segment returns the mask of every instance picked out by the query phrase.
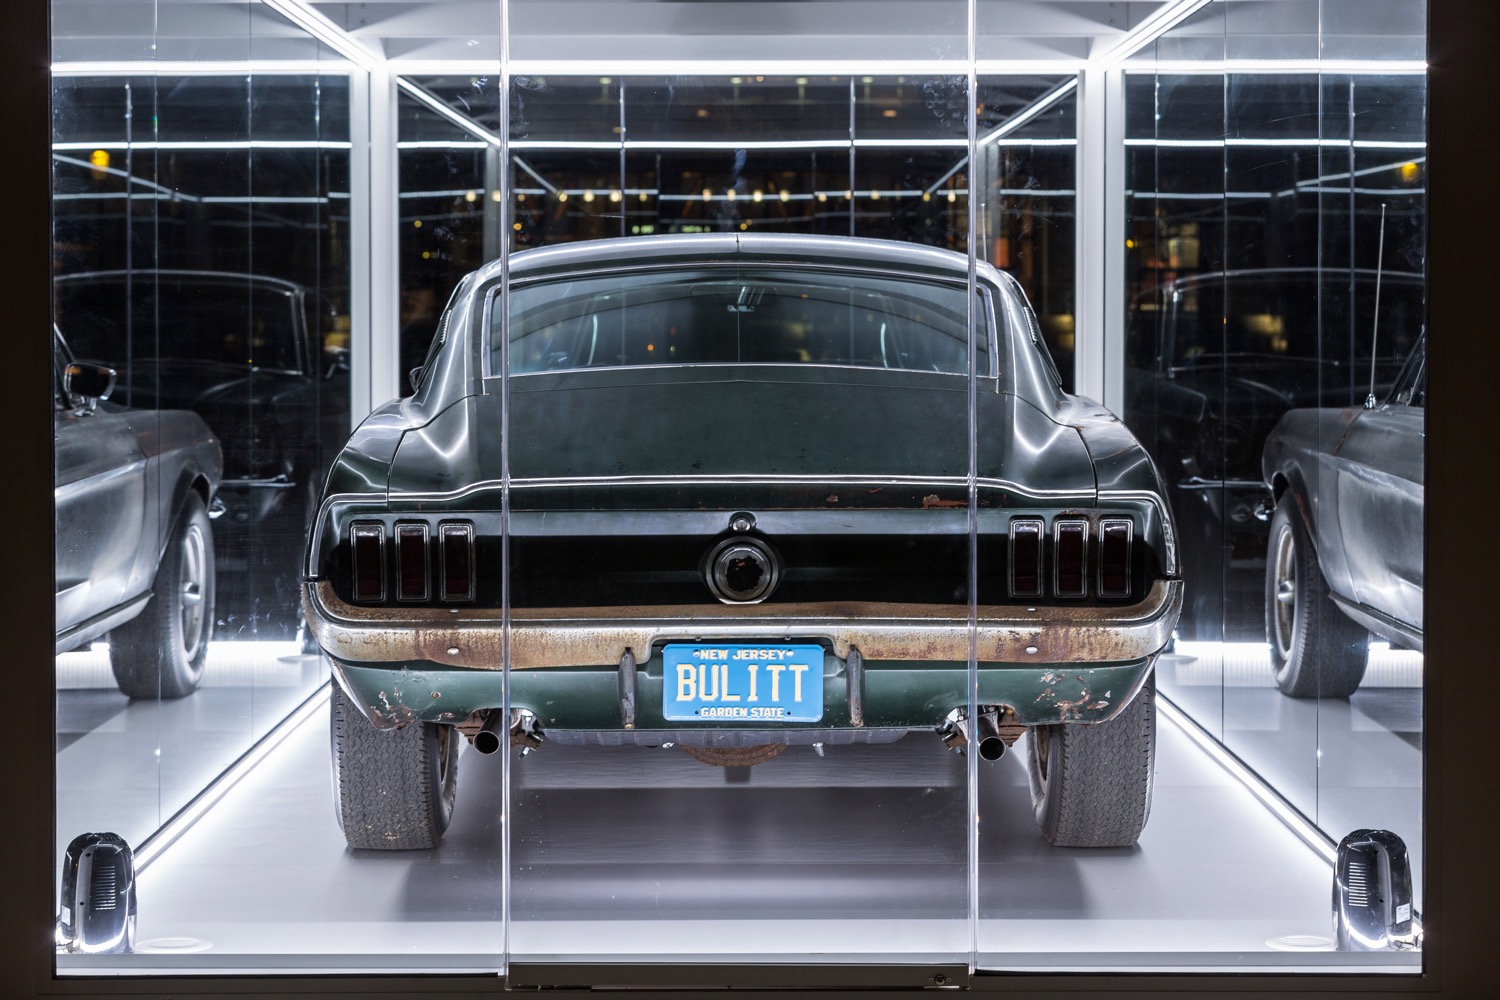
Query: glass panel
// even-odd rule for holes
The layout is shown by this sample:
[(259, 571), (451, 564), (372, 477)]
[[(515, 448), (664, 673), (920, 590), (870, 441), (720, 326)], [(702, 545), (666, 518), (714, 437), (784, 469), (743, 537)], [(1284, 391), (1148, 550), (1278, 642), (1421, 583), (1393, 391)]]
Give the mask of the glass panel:
[[(1320, 306), (1324, 368), (1338, 373), (1324, 382), (1321, 405), (1330, 416), (1315, 435), (1325, 463), (1310, 491), (1319, 510), (1336, 509), (1338, 519), (1313, 518), (1312, 537), (1330, 591), (1368, 611), (1359, 622), (1331, 616), (1319, 649), (1317, 824), (1335, 840), (1361, 828), (1391, 831), (1403, 839), (1411, 861), (1414, 912), (1422, 910), (1423, 633), (1426, 302), (1426, 236), (1425, 77), (1420, 73), (1391, 74), (1323, 75), (1325, 147), (1316, 184), (1327, 232), (1321, 246), (1324, 273), (1336, 277)], [(1385, 51), (1396, 57), (1406, 47), (1395, 38)], [(1339, 636), (1352, 643), (1352, 654), (1335, 649)]]
[(1045, 344), (1061, 375), (1064, 388), (1072, 391), (1077, 312), (1074, 301), (1076, 224), (1077, 114), (1076, 78), (1063, 76), (983, 76), (978, 80), (978, 139), (986, 191), (981, 257), (1017, 279), (1036, 312)]
[(1267, 525), (1253, 513), (1266, 494), (1260, 466), (1268, 435), (1289, 405), (1319, 405), (1321, 382), (1335, 371), (1319, 362), (1326, 355), (1319, 334), (1321, 296), (1317, 231), (1325, 224), (1304, 182), (1316, 177), (1319, 89), (1315, 73), (1296, 76), (1233, 74), (1224, 78), (1227, 132), (1241, 140), (1224, 150), (1226, 201), (1220, 238), (1224, 247), (1224, 271), (1212, 300), (1200, 303), (1200, 315), (1211, 319), (1214, 337), (1201, 348), (1200, 364), (1221, 387), (1207, 425), (1218, 471), (1204, 476), (1218, 516), (1213, 523), (1219, 544), (1224, 656), (1224, 741), (1301, 812), (1314, 815), (1318, 735), (1309, 706), (1284, 698), (1270, 684), (1264, 656)]
[[(504, 400), (511, 499), (507, 553), (512, 742), (509, 960), (517, 982), (572, 975), (551, 963), (869, 963), (962, 968), (967, 964), (967, 771), (937, 731), (967, 710), (969, 366), (992, 385), (995, 347), (969, 350), (970, 308), (1014, 324), (1001, 289), (967, 292), (968, 133), (963, 4), (924, 5), (918, 40), (901, 58), (954, 61), (955, 71), (664, 75), (616, 61), (602, 77), (525, 73), (542, 48), (517, 35), (509, 140), (515, 221), (507, 296), (493, 264), (469, 293), (474, 318), (487, 307), (489, 401)], [(714, 52), (729, 13), (698, 8), (670, 26), (673, 51)], [(864, 56), (856, 3), (818, 45)], [(810, 30), (778, 9), (765, 15), (784, 36)], [(512, 23), (534, 16), (534, 4), (516, 3)], [(499, 424), (483, 402), (468, 419)], [(480, 444), (479, 462), (499, 458), (497, 446)], [(959, 252), (926, 256), (909, 243)]]
[[(500, 970), (507, 986), (618, 984), (739, 982), (750, 963), (814, 986), (870, 965), (883, 985), (945, 985), (981, 970), (1420, 971), (1426, 306), (1425, 6), (1396, 0), (1215, 0), (1156, 36), (1157, 5), (585, 4), (509, 0), (452, 11), (343, 11), (308, 35), (301, 4), (53, 1), (58, 835), (61, 973)], [(133, 849), (134, 874), (106, 863), (117, 846)]]
[[(1334, 965), (1417, 971), (1412, 938), (1420, 912), (1420, 881), (1405, 889), (1402, 870), (1421, 872), (1421, 593), (1422, 425), (1425, 283), (1425, 81), (1413, 58), (1411, 6), (1375, 4), (1357, 28), (1349, 6), (1213, 3), (1133, 59), (1124, 81), (1127, 164), (1127, 423), (1145, 440), (1171, 492), (1183, 553), (1186, 602), (1173, 648), (1159, 659), (1157, 672), (1173, 724), (1160, 732), (1159, 755), (1173, 731), (1218, 740), (1233, 756), (1225, 766), (1275, 804), (1312, 853), (1281, 831), (1256, 844), (1280, 844), (1277, 866), (1261, 868), (1236, 851), (1234, 868), (1292, 873), (1285, 859), (1312, 860), (1288, 881), (1260, 876), (1238, 894), (1244, 926), (1212, 921), (1190, 935), (1206, 951), (1244, 935), (1235, 964), (1285, 964), (1289, 948), (1343, 952)], [(1361, 895), (1361, 866), (1373, 861), (1394, 873), (1382, 906)], [(1330, 934), (1326, 915), (1331, 884), (1342, 909)], [(1162, 806), (1173, 788), (1163, 768), (1154, 797)], [(1228, 866), (1210, 881), (1220, 893), (1236, 882)], [(1215, 834), (1200, 820), (1193, 843), (1215, 843)], [(1213, 36), (1223, 43), (1222, 65), (1209, 56)], [(1344, 61), (1335, 72), (1320, 72), (1319, 59)]]
[[(115, 373), (109, 397), (60, 384), (57, 416), (58, 731), (57, 858), (79, 834), (110, 832), (132, 849), (140, 894), (154, 901), (137, 912), (134, 947), (141, 956), (206, 952), (210, 967), (223, 955), (274, 952), (240, 884), (237, 845), (252, 853), (264, 845), (241, 826), (212, 834), (197, 818), (236, 780), (246, 760), (279, 741), (317, 700), (328, 674), (301, 628), (301, 559), (318, 491), (350, 424), (349, 82), (343, 60), (260, 4), (219, 4), (189, 26), (177, 8), (123, 4), (97, 24), (78, 19), (75, 5), (58, 4), (54, 42), (54, 296), (60, 383), (71, 358), (85, 382), (96, 366)], [(79, 913), (71, 949), (58, 955), (60, 970), (85, 973), (130, 968), (131, 959), (103, 953)], [(215, 864), (193, 859), (193, 845), (212, 835), (221, 853)], [(284, 822), (306, 803), (283, 794), (270, 811)], [(326, 790), (318, 788), (310, 806), (320, 821), (327, 815)], [(200, 902), (205, 892), (221, 901), (208, 925)]]

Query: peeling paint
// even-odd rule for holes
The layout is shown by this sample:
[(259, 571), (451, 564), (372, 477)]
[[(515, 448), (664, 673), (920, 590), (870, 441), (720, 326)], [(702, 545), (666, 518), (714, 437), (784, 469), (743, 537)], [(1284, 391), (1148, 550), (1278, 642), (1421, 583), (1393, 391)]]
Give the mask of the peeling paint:
[(922, 497), (922, 509), (946, 509), (965, 508), (969, 505), (967, 500), (952, 499), (948, 500), (942, 499), (935, 494), (930, 494)]

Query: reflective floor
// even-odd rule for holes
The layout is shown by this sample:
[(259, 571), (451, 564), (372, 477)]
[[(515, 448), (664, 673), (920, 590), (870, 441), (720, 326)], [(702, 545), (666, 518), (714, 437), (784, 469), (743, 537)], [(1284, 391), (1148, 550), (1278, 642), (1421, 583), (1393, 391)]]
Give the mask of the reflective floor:
[(1159, 688), (1335, 842), (1358, 828), (1392, 830), (1406, 842), (1412, 863), (1417, 907), (1422, 901), (1422, 655), (1374, 643), (1363, 682), (1349, 699), (1293, 699), (1276, 690), (1265, 643), (1179, 643), (1176, 654), (1161, 657), (1158, 664)]
[[(671, 749), (547, 747), (512, 762), (511, 923), (507, 942), (501, 912), (506, 867), (499, 836), (504, 799), (501, 757), (463, 753), (456, 815), (439, 850), (387, 855), (346, 850), (334, 816), (322, 696), (281, 742), (141, 874), (138, 955), (59, 958), (61, 972), (498, 970), (503, 962), (668, 961), (966, 962), (968, 958), (964, 759), (917, 735), (887, 747), (797, 748), (752, 769), (745, 784)], [(1331, 952), (1330, 866), (1165, 718), (1160, 726), (1153, 815), (1137, 849), (1059, 851), (1043, 842), (1032, 819), (1022, 751), (981, 766), (978, 966), (999, 969), (1337, 969), (1418, 971), (1418, 956), (1352, 955)], [(126, 706), (61, 751), (80, 759), (95, 738), (119, 758), (131, 760), (130, 734), (157, 736), (175, 725), (182, 741), (215, 719), (211, 687), (178, 704)], [(1410, 744), (1369, 727), (1360, 700), (1372, 687), (1349, 706), (1351, 753)], [(83, 827), (60, 825), (60, 831), (122, 827), (101, 799)], [(315, 669), (291, 656), (288, 672)]]
[(84, 831), (111, 830), (138, 846), (325, 682), (328, 673), (316, 657), (298, 656), (296, 642), (218, 642), (211, 645), (200, 689), (188, 698), (162, 701), (131, 700), (119, 692), (110, 670), (107, 643), (57, 657), (57, 858), (72, 836)]

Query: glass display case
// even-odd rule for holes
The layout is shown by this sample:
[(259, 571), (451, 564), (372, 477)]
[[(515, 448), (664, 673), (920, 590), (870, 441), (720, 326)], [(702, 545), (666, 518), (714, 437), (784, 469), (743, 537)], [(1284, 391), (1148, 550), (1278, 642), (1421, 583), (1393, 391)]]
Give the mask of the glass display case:
[(1431, 679), (1424, 654), (1429, 129), (1426, 4), (1224, 0), (1066, 13), (1049, 4), (561, 4), (521, 0), (466, 5), (52, 1), (51, 192), (56, 606), (53, 883), (61, 887), (57, 977), (409, 974), (499, 978), (510, 987), (661, 984), (974, 986), (1001, 976), (1161, 972), (1422, 979)]

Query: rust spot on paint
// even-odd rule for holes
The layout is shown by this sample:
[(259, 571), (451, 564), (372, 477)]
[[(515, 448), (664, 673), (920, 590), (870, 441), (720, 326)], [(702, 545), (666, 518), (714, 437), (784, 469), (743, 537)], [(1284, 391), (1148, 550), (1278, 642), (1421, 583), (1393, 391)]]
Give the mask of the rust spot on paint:
[(954, 499), (949, 500), (945, 500), (934, 494), (930, 494), (922, 497), (922, 509), (928, 509), (963, 508), (968, 506), (967, 501)]

